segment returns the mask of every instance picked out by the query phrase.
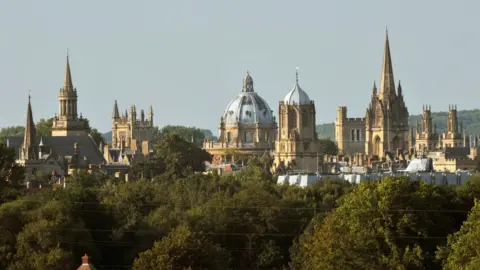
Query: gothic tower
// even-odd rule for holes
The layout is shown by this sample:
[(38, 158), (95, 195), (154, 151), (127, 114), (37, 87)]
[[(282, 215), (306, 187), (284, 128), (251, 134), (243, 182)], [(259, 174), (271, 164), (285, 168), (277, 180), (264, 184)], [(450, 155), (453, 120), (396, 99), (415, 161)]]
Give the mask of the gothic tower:
[(120, 115), (117, 100), (115, 100), (113, 108), (112, 119), (112, 147), (119, 149), (123, 147), (134, 150), (141, 150), (136, 148), (145, 143), (150, 144), (153, 134), (153, 106), (149, 107), (147, 118), (145, 115), (144, 110), (140, 110), (140, 118), (137, 120), (137, 113), (135, 105), (130, 106), (130, 114), (126, 110), (124, 115)]
[(82, 116), (78, 117), (77, 108), (77, 102), (78, 98), (77, 93), (77, 89), (73, 87), (72, 79), (69, 62), (69, 57), (67, 54), (66, 68), (65, 72), (64, 85), (60, 90), (58, 98), (59, 102), (59, 112), (58, 116), (55, 116), (52, 126), (52, 136), (61, 136), (84, 135), (88, 135), (89, 131), (88, 123)]
[(377, 155), (384, 158), (386, 151), (394, 154), (400, 149), (406, 150), (408, 146), (408, 129), (409, 131), (408, 120), (409, 114), (403, 98), (402, 87), (399, 81), (397, 89), (395, 89), (394, 78), (390, 49), (388, 31), (386, 34), (380, 86), (378, 93), (376, 87), (374, 87), (370, 104), (367, 109), (365, 121), (365, 151), (367, 155)]
[(298, 71), (297, 69), (295, 85), (292, 90), (285, 96), (284, 100), (279, 103), (279, 130), (277, 134), (277, 139), (275, 143), (275, 166), (287, 166), (290, 164), (295, 169), (313, 172), (317, 170), (317, 152), (316, 145), (317, 141), (315, 111), (315, 104), (309, 97), (305, 91), (303, 91), (298, 82)]
[(436, 129), (436, 127), (433, 123), (431, 113), (431, 106), (426, 104), (423, 108), (422, 120), (421, 129), (419, 127), (416, 131), (416, 150), (420, 152), (427, 152), (435, 150), (438, 146), (441, 140), (438, 136)]
[(447, 120), (445, 132), (443, 134), (443, 143), (444, 147), (459, 147), (463, 146), (463, 138), (462, 134), (463, 132), (463, 128), (459, 128), (457, 113), (457, 106), (455, 105), (450, 105), (449, 108), (448, 118)]

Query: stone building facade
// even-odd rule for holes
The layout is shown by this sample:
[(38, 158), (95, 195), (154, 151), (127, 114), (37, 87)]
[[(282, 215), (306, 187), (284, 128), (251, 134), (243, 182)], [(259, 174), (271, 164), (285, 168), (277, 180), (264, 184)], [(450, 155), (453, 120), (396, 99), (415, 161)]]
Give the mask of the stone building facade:
[(290, 164), (296, 170), (300, 170), (310, 172), (316, 172), (318, 164), (317, 150), (316, 117), (315, 105), (314, 101), (310, 99), (308, 95), (300, 86), (298, 80), (298, 70), (297, 70), (295, 86), (292, 89), (279, 104), (279, 115), (278, 113), (279, 126), (277, 138), (275, 144), (274, 167), (282, 166), (288, 168)]
[(240, 157), (244, 159), (250, 156), (260, 156), (266, 153), (270, 154), (274, 149), (277, 127), (276, 119), (272, 111), (267, 103), (254, 89), (254, 83), (252, 78), (248, 71), (247, 71), (243, 80), (243, 84), (241, 92), (229, 102), (223, 114), (220, 119), (218, 139), (215, 141), (205, 140), (203, 144), (204, 149), (213, 155), (213, 163), (216, 164), (238, 162)]
[(417, 121), (416, 125), (416, 129), (414, 142), (416, 153), (427, 153), (433, 151), (442, 147), (439, 143), (439, 139), (441, 138), (437, 132), (437, 128), (435, 124), (433, 124), (433, 120), (431, 114), (431, 105), (427, 105), (423, 107), (422, 119), (421, 120), (421, 126)]
[(112, 117), (112, 143), (111, 147), (115, 149), (130, 149), (135, 151), (137, 150), (148, 153), (151, 147), (151, 143), (152, 139), (154, 126), (153, 125), (153, 109), (150, 105), (147, 117), (146, 118), (143, 108), (140, 112), (140, 116), (138, 119), (135, 105), (130, 106), (130, 113), (126, 112), (122, 115), (120, 115), (117, 101), (115, 101)]
[(448, 117), (445, 130), (441, 137), (441, 141), (439, 143), (441, 147), (460, 147), (462, 146), (467, 147), (467, 145), (464, 145), (464, 135), (462, 135), (463, 131), (463, 124), (459, 124), (457, 114), (457, 105), (450, 105), (449, 110)]
[(366, 111), (365, 118), (347, 118), (347, 107), (339, 107), (337, 114), (337, 118), (335, 122), (336, 140), (338, 145), (339, 151), (344, 154), (351, 155), (355, 153), (363, 153), (380, 157), (385, 157), (387, 152), (396, 153), (399, 148), (404, 150), (408, 148), (408, 135), (409, 131), (408, 120), (409, 115), (408, 110), (405, 104), (401, 85), (399, 81), (397, 88), (395, 85), (389, 41), (388, 32), (386, 35), (381, 77), (379, 90), (374, 82), (372, 92), (371, 101)]

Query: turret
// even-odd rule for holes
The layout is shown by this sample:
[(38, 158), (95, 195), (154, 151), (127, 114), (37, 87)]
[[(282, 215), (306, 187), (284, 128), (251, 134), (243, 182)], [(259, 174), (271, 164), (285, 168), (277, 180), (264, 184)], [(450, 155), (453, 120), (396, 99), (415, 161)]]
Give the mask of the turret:
[(148, 121), (149, 121), (151, 126), (153, 126), (153, 114), (154, 116), (153, 112), (153, 108), (152, 105), (150, 105), (148, 115)]
[(132, 127), (135, 123), (136, 119), (136, 110), (135, 105), (131, 105), (133, 106), (130, 106), (130, 112), (129, 119), (132, 125)]
[(42, 157), (44, 154), (44, 150), (43, 137), (41, 137), (38, 147), (39, 153), (38, 157), (41, 158), (42, 158)]
[(341, 123), (345, 121), (347, 117), (347, 107), (343, 106), (339, 106), (341, 107), (338, 107), (337, 112), (337, 119), (339, 123)]
[(115, 100), (114, 105), (112, 116), (112, 119), (117, 120), (120, 118), (119, 110), (118, 107), (117, 100)]
[(402, 97), (403, 96), (401, 84), (400, 80), (399, 79), (397, 90), (397, 95), (398, 97)]
[(143, 123), (145, 120), (145, 116), (144, 111), (145, 110), (141, 109), (140, 116), (140, 121)]
[(468, 138), (467, 134), (464, 133), (463, 136), (463, 146), (466, 147), (470, 147), (469, 136)]

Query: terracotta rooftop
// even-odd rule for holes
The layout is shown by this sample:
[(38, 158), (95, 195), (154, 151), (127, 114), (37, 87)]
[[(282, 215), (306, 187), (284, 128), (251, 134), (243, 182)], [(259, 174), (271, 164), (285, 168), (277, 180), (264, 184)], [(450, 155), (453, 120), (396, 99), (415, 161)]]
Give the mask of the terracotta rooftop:
[(96, 270), (96, 268), (90, 263), (90, 259), (88, 255), (86, 253), (82, 258), (82, 264), (76, 269), (79, 270)]

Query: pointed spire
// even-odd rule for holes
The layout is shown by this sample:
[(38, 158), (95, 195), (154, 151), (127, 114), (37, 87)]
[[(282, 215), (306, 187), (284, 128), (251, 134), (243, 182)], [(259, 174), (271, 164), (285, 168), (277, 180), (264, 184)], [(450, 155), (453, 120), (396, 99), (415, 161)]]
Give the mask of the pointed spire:
[(119, 119), (120, 117), (119, 110), (117, 102), (117, 100), (115, 100), (113, 112), (112, 117), (114, 119)]
[(69, 62), (69, 55), (67, 52), (66, 67), (65, 74), (64, 85), (65, 89), (72, 90), (73, 90), (73, 86), (71, 74)]
[(386, 34), (384, 52), (382, 67), (381, 79), (380, 84), (380, 100), (384, 100), (392, 99), (396, 97), (395, 90), (392, 62), (390, 50), (388, 33), (388, 29), (386, 29)]
[(35, 124), (33, 120), (33, 115), (31, 105), (31, 98), (30, 93), (28, 97), (27, 116), (24, 137), (23, 147), (24, 159), (34, 159), (35, 152), (33, 151), (33, 147), (34, 141), (36, 134)]
[(401, 82), (399, 79), (397, 90), (397, 95), (400, 97), (403, 95), (402, 90)]
[(374, 80), (374, 82), (372, 90), (372, 95), (376, 97), (377, 95), (377, 91), (376, 80)]

